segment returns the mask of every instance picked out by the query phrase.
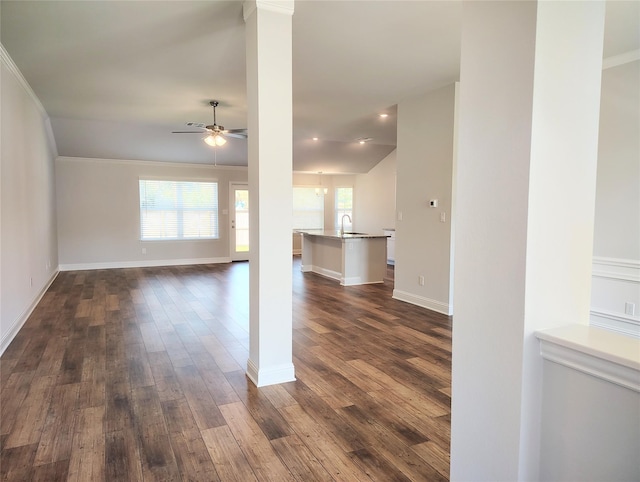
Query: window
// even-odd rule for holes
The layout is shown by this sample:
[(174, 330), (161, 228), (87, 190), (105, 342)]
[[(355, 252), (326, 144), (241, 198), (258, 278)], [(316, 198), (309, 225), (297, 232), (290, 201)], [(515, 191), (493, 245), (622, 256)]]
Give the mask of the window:
[(218, 224), (218, 186), (216, 182), (198, 182), (155, 180), (139, 180), (140, 202), (140, 240), (215, 239), (219, 237)]
[[(339, 187), (335, 189), (335, 196), (336, 230), (341, 228), (343, 215), (348, 215), (353, 220), (353, 188), (349, 187)], [(344, 227), (346, 231), (347, 227), (351, 231), (353, 222), (349, 222), (349, 218), (345, 218)]]
[(324, 229), (324, 196), (316, 194), (315, 187), (293, 187), (293, 229)]

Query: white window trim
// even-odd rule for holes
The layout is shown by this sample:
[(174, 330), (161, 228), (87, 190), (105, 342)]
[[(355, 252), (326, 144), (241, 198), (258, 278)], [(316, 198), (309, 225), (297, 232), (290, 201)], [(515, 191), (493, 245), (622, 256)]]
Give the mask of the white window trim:
[[(138, 204), (137, 208), (138, 212), (139, 241), (142, 243), (193, 242), (209, 242), (221, 239), (220, 236), (220, 184), (217, 178), (196, 176), (192, 177), (178, 176), (163, 176), (151, 175), (149, 176), (143, 175), (138, 177)], [(216, 236), (204, 237), (182, 237), (160, 238), (144, 238), (143, 233), (140, 190), (140, 181), (166, 181), (179, 183), (181, 182), (204, 183), (214, 183), (216, 186), (216, 209), (217, 215)]]

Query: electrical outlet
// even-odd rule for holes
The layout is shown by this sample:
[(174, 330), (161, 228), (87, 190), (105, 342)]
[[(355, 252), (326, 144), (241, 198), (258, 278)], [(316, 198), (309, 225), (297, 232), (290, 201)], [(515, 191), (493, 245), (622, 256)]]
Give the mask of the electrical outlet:
[(33, 280), (31, 276), (29, 279), (29, 287), (32, 288), (33, 284)]
[(424, 276), (420, 275), (419, 277), (418, 275), (418, 283), (420, 286), (424, 286), (425, 282), (425, 280)]
[(142, 248), (142, 250), (141, 250), (143, 255), (146, 255), (147, 253), (147, 252), (146, 248)]
[(397, 216), (398, 221), (402, 221), (403, 217), (403, 215), (401, 211), (398, 211)]
[(441, 212), (440, 215), (440, 221), (441, 223), (445, 223), (446, 221), (446, 214), (445, 212)]
[(629, 302), (625, 302), (625, 314), (632, 316), (636, 315), (635, 314), (635, 303)]

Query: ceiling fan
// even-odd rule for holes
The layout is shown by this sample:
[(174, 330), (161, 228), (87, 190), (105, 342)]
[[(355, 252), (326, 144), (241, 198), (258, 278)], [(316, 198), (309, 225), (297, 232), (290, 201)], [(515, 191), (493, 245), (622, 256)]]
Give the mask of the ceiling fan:
[(171, 133), (187, 133), (208, 134), (203, 139), (207, 144), (213, 147), (222, 146), (227, 142), (224, 136), (229, 137), (247, 139), (247, 129), (225, 129), (224, 126), (217, 125), (216, 118), (216, 107), (220, 104), (216, 99), (209, 102), (213, 109), (213, 115), (214, 121), (212, 125), (206, 125), (202, 123), (188, 122), (186, 124), (187, 126), (202, 129), (198, 131), (174, 131)]

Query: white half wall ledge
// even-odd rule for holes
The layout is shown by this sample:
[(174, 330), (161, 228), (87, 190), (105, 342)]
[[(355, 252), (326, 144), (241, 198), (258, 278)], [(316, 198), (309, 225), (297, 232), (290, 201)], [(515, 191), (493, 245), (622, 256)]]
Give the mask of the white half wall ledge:
[(627, 336), (591, 326), (574, 324), (547, 330), (539, 331), (535, 333), (540, 342), (540, 353), (544, 359), (582, 372), (640, 393), (640, 340)]
[(592, 276), (596, 277), (613, 279), (619, 281), (626, 281), (634, 283), (640, 283), (640, 260), (599, 257), (593, 257), (592, 266)]
[(640, 316), (628, 314), (622, 311), (625, 302), (638, 303), (640, 294), (640, 260), (599, 257), (594, 256), (592, 264), (592, 293), (590, 317), (590, 325), (599, 327), (633, 337), (640, 338)]
[(412, 304), (418, 306), (449, 316), (453, 314), (452, 306), (446, 303), (417, 295), (405, 291), (394, 289), (392, 297), (394, 299)]
[(247, 369), (246, 374), (248, 377), (258, 388), (266, 386), (290, 382), (295, 381), (295, 371), (293, 363), (289, 364), (275, 366), (261, 369), (257, 367), (253, 361), (249, 359), (247, 363)]
[(590, 313), (590, 324), (593, 326), (598, 327), (620, 333), (627, 336), (631, 336), (640, 339), (640, 317), (613, 312), (606, 310), (592, 309)]
[(215, 258), (176, 259), (158, 260), (132, 261), (102, 262), (94, 263), (60, 264), (58, 268), (60, 271), (76, 271), (102, 269), (135, 268), (154, 267), (170, 266), (193, 265), (232, 263), (231, 257), (217, 257)]

